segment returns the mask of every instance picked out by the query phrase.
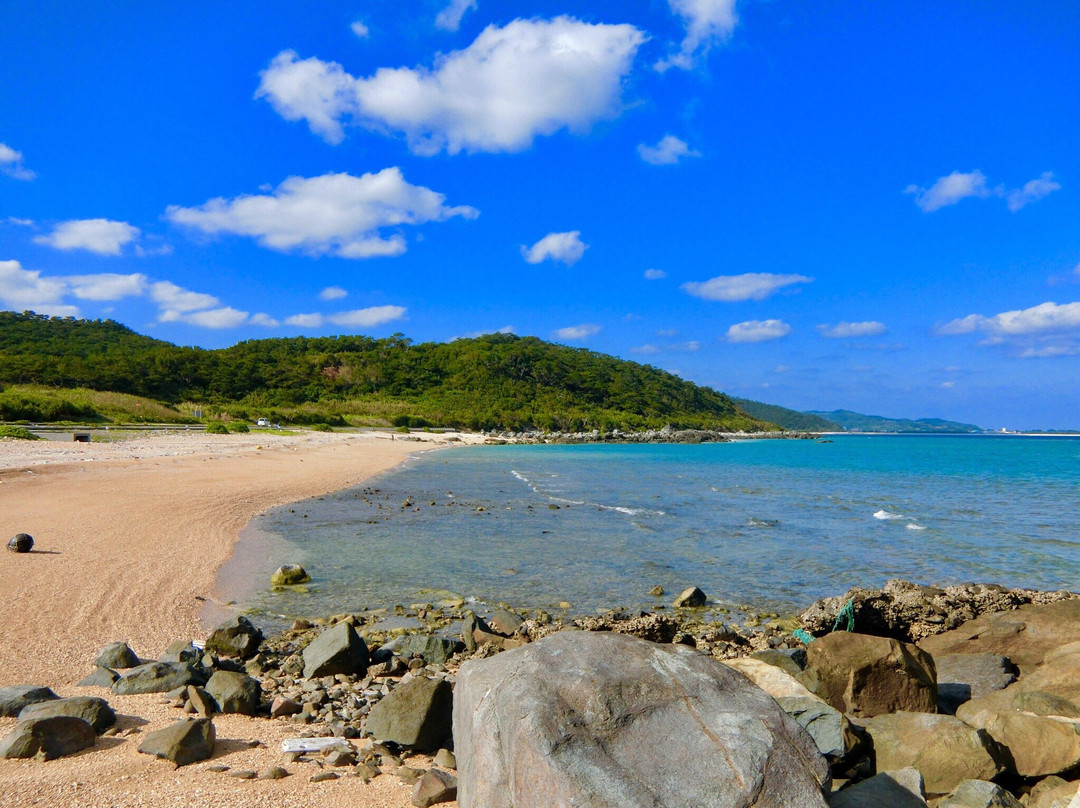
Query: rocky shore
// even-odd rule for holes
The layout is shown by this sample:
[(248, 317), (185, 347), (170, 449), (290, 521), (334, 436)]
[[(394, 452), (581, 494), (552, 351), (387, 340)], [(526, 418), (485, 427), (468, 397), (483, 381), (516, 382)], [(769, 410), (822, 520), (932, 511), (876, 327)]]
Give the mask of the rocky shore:
[[(413, 806), (457, 802), (471, 808), (566, 806), (907, 806), (1068, 808), (1080, 799), (1080, 596), (973, 584), (938, 588), (892, 580), (880, 590), (854, 589), (787, 618), (764, 616), (739, 626), (704, 609), (705, 593), (691, 587), (661, 613), (614, 613), (573, 619), (500, 606), (480, 616), (459, 601), (417, 604), (405, 611), (419, 626), (387, 628), (385, 610), (304, 621), (269, 639), (243, 615), (225, 622), (199, 644), (182, 638), (145, 660), (120, 640), (86, 661), (85, 696), (58, 698), (46, 682), (0, 689), (0, 715), (16, 720), (0, 743), (0, 757), (49, 759), (84, 754), (134, 730), (117, 728), (116, 718), (138, 694), (154, 693), (176, 713), (176, 721), (139, 737), (138, 751), (219, 779), (322, 783), (343, 779), (372, 784), (382, 777), (408, 784)], [(232, 714), (274, 729), (281, 740), (275, 762), (256, 770), (229, 764), (214, 723)]]
[(651, 444), (672, 443), (689, 444), (729, 442), (737, 440), (780, 439), (817, 439), (821, 437), (816, 433), (786, 431), (734, 432), (692, 429), (678, 429), (670, 425), (658, 430), (629, 431), (615, 430), (608, 431), (594, 430), (585, 432), (533, 431), (512, 432), (508, 431), (495, 431), (483, 433), (489, 444), (592, 444), (597, 443), (620, 444)]

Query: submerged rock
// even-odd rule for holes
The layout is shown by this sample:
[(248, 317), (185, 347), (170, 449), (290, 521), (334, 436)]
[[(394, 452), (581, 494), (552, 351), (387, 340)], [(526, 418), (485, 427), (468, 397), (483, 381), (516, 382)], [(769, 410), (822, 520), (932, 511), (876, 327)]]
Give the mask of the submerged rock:
[(303, 584), (311, 581), (311, 577), (301, 565), (293, 564), (288, 564), (280, 567), (271, 575), (271, 586), (287, 586)]
[(695, 586), (686, 589), (674, 600), (673, 605), (676, 608), (696, 608), (705, 606), (707, 599), (705, 593), (699, 588)]

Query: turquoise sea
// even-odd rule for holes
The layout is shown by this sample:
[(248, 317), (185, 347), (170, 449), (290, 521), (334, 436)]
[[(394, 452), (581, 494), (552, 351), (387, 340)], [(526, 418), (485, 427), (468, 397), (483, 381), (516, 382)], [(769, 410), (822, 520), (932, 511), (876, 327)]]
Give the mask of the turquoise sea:
[[(830, 441), (768, 440), (696, 445), (487, 446), (424, 453), (361, 487), (270, 511), (253, 524), (272, 548), (259, 575), (284, 562), (302, 562), (315, 578), (307, 592), (255, 592), (242, 604), (268, 616), (319, 615), (438, 599), (432, 590), (446, 590), (482, 602), (557, 609), (564, 600), (575, 615), (613, 608), (648, 608), (693, 584), (701, 587), (715, 602), (791, 611), (855, 585), (877, 586), (893, 576), (936, 585), (975, 580), (1042, 589), (1080, 588), (1080, 439), (1064, 437), (977, 436), (844, 436)], [(670, 594), (659, 600), (647, 594), (658, 583)]]

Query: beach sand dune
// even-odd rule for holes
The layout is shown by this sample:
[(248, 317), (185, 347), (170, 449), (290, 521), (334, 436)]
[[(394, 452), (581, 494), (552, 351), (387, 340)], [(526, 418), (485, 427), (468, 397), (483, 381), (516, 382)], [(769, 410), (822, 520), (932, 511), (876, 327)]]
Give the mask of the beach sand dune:
[[(440, 435), (423, 435), (424, 443), (390, 440), (388, 435), (307, 433), (302, 436), (173, 434), (113, 443), (76, 444), (0, 441), (0, 535), (4, 540), (21, 531), (35, 536), (34, 553), (0, 555), (0, 686), (31, 683), (50, 686), (61, 695), (100, 695), (109, 699), (131, 733), (101, 740), (93, 750), (54, 762), (0, 761), (0, 806), (32, 805), (131, 806), (215, 804), (225, 806), (409, 806), (409, 789), (393, 776), (380, 777), (365, 786), (357, 777), (316, 784), (308, 782), (312, 766), (289, 766), (297, 774), (282, 781), (238, 781), (195, 765), (174, 771), (171, 765), (136, 752), (142, 734), (178, 719), (180, 712), (162, 703), (161, 695), (114, 697), (106, 691), (73, 687), (91, 668), (97, 652), (110, 641), (125, 640), (139, 655), (153, 659), (173, 640), (204, 637), (208, 629), (200, 621), (220, 566), (229, 559), (242, 528), (268, 508), (351, 486), (443, 441)], [(295, 728), (278, 722), (223, 715), (215, 719), (220, 744), (214, 763), (258, 770), (281, 763), (280, 739), (296, 736)], [(8, 732), (15, 720), (0, 718), (0, 733)]]

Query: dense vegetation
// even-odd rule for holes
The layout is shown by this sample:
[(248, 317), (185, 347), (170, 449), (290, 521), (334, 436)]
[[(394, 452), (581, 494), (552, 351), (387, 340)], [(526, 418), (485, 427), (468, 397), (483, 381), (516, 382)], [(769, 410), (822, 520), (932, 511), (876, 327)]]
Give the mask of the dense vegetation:
[(756, 429), (769, 427), (739, 410), (726, 395), (679, 379), (664, 371), (584, 350), (549, 344), (535, 338), (500, 334), (446, 343), (415, 344), (400, 335), (378, 340), (363, 336), (251, 340), (220, 350), (187, 349), (140, 335), (117, 323), (0, 312), (0, 416), (4, 420), (69, 420), (90, 417), (94, 404), (79, 404), (78, 388), (144, 397), (191, 413), (195, 401), (208, 413), (249, 419), (259, 416), (296, 423), (438, 425), (477, 429), (599, 430), (658, 428), (668, 424), (681, 428)]
[(871, 415), (865, 415), (845, 410), (836, 410), (831, 412), (813, 411), (810, 414), (822, 417), (840, 425), (845, 431), (870, 432), (932, 433), (967, 433), (983, 431), (981, 427), (973, 425), (932, 418), (912, 420), (908, 419), (897, 419)]
[(836, 432), (844, 430), (839, 425), (817, 415), (793, 410), (774, 405), (734, 397), (730, 399), (743, 411), (755, 418), (773, 423), (787, 430), (814, 432)]

